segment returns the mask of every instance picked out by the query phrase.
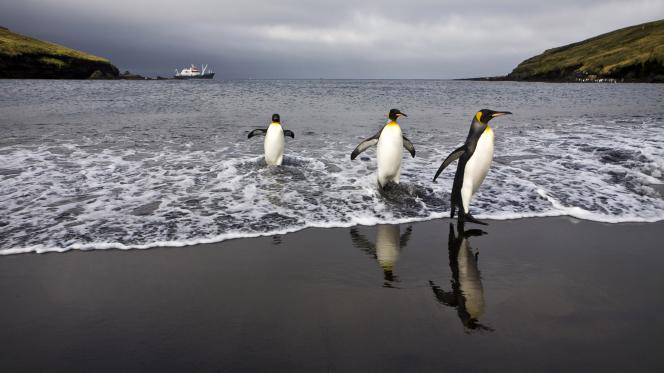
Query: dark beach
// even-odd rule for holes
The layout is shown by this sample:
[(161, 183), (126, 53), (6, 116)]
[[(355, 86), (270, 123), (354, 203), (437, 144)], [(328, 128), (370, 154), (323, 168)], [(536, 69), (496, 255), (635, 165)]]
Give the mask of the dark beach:
[[(11, 255), (0, 257), (0, 325), (2, 345), (1, 372), (100, 372), (175, 371), (206, 372), (275, 371), (329, 372), (532, 371), (662, 372), (664, 364), (659, 354), (664, 343), (664, 322), (661, 317), (664, 252), (661, 243), (664, 222), (607, 224), (560, 217), (491, 221), (488, 227), (468, 225), (465, 230), (482, 228), (487, 234), (470, 231), (465, 243), (450, 226), (448, 219), (401, 225), (398, 232), (389, 226), (322, 229), (312, 228), (282, 236), (231, 240), (215, 244), (145, 250), (70, 251), (65, 253)], [(463, 258), (455, 254), (469, 247), (473, 253)]]

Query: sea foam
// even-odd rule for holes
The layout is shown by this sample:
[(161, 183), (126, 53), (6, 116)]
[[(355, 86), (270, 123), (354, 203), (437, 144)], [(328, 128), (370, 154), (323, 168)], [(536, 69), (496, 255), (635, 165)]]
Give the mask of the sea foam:
[[(394, 224), (449, 217), (449, 200), (456, 163), (445, 170), (434, 184), (431, 178), (444, 158), (464, 140), (468, 126), (467, 108), (458, 108), (459, 116), (443, 120), (456, 125), (442, 128), (435, 108), (448, 88), (450, 101), (458, 83), (413, 82), (412, 100), (423, 99), (421, 114), (402, 119), (402, 127), (418, 150), (415, 159), (404, 153), (400, 186), (379, 194), (376, 184), (375, 150), (371, 149), (352, 162), (348, 154), (364, 138), (374, 133), (385, 118), (366, 119), (362, 110), (353, 112), (346, 117), (348, 124), (323, 125), (325, 118), (343, 115), (339, 108), (352, 108), (355, 101), (381, 103), (389, 86), (373, 82), (356, 86), (330, 82), (335, 89), (328, 98), (325, 83), (312, 82), (311, 93), (320, 95), (315, 101), (293, 93), (288, 96), (298, 104), (283, 124), (296, 132), (296, 139), (288, 139), (283, 167), (267, 167), (262, 157), (262, 138), (246, 140), (246, 131), (257, 126), (246, 119), (255, 117), (254, 110), (235, 114), (242, 119), (215, 122), (225, 110), (201, 117), (196, 107), (169, 107), (163, 92), (151, 91), (143, 100), (161, 105), (158, 112), (145, 114), (146, 107), (127, 101), (110, 108), (94, 106), (103, 113), (95, 117), (83, 108), (62, 110), (63, 114), (39, 117), (40, 126), (31, 126), (35, 115), (3, 107), (7, 120), (1, 124), (8, 135), (0, 141), (0, 254), (99, 249), (144, 249), (162, 246), (183, 246), (241, 238), (284, 234), (310, 227), (347, 227), (355, 225)], [(664, 219), (664, 122), (661, 115), (639, 116), (616, 113), (602, 116), (553, 114), (546, 116), (541, 111), (519, 116), (518, 106), (513, 116), (492, 121), (496, 135), (496, 152), (492, 168), (471, 206), (471, 213), (482, 219), (514, 219), (531, 217), (566, 216), (602, 222), (652, 222)], [(188, 88), (204, 97), (203, 103), (237, 107), (260, 100), (258, 94), (277, 94), (269, 83), (256, 83), (246, 97), (211, 96), (199, 86), (175, 86), (171, 89)], [(584, 96), (581, 91), (566, 99), (569, 88), (510, 85), (487, 86), (512, 92), (522, 89), (542, 89), (571, 107)], [(323, 106), (306, 112), (305, 105), (316, 105), (321, 100), (338, 109), (333, 111)], [(6, 123), (22, 120), (30, 123), (15, 126)], [(522, 101), (521, 105), (539, 105), (534, 101)], [(516, 104), (505, 101), (504, 110)], [(422, 96), (422, 92), (442, 92), (435, 94)], [(59, 106), (51, 100), (49, 110)], [(101, 94), (122, 95), (121, 91)]]

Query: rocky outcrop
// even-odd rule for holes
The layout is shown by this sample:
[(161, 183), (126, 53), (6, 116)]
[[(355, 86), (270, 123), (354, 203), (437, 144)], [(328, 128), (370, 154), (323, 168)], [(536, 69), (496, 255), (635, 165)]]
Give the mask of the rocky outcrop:
[(118, 77), (119, 73), (118, 69), (108, 62), (94, 61), (58, 55), (30, 54), (25, 54), (18, 56), (6, 56), (0, 55), (0, 78), (19, 79), (79, 79), (98, 78), (101, 76), (106, 79), (114, 79)]

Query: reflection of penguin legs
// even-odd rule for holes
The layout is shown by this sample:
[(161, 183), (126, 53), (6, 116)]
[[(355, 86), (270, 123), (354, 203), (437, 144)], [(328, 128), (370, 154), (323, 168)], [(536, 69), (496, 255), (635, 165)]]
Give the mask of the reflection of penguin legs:
[(464, 230), (463, 223), (457, 224), (456, 229), (453, 223), (450, 223), (448, 242), (449, 263), (452, 274), (452, 291), (444, 291), (432, 281), (428, 282), (437, 300), (444, 305), (456, 308), (457, 313), (466, 331), (477, 330), (483, 330), (492, 331), (492, 329), (479, 323), (478, 317), (483, 313), (484, 304), (483, 291), (479, 271), (475, 259), (478, 254), (473, 254), (468, 241), (468, 237), (486, 234), (483, 230), (476, 229)]

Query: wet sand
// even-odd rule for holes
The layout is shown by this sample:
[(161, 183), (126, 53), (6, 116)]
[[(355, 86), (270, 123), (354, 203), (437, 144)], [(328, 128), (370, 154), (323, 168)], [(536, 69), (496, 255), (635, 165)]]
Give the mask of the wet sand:
[(491, 222), (488, 228), (469, 224), (462, 233), (447, 220), (400, 225), (327, 229), (308, 229), (284, 236), (234, 240), (190, 247), (123, 251), (119, 250), (0, 256), (0, 372), (247, 372), (320, 371), (339, 372), (528, 371), (535, 372), (616, 371), (664, 372), (661, 350), (664, 345), (664, 291), (664, 222), (637, 224), (606, 224), (562, 218), (539, 218)]

